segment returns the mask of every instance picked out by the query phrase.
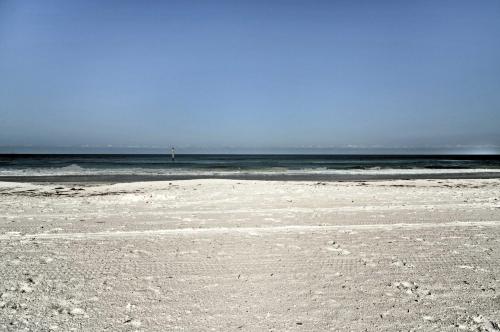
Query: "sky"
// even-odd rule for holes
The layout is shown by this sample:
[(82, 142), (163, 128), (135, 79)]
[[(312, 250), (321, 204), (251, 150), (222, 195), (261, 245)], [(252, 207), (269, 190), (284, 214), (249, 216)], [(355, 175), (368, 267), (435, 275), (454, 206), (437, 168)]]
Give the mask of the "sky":
[(0, 148), (15, 151), (16, 147), (127, 147), (142, 148), (175, 146), (179, 149), (223, 150), (326, 149), (333, 147), (362, 148), (462, 148), (468, 151), (500, 152), (500, 1), (297, 1), (293, 0), (259, 1), (154, 1), (0, 0)]

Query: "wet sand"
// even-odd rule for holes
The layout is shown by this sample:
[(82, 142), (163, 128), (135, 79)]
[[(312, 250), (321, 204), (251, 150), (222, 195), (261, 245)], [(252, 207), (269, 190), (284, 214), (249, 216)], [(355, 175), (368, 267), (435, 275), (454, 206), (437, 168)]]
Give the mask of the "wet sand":
[(170, 330), (199, 331), (213, 330), (272, 331), (294, 330), (311, 331), (395, 331), (399, 330), (442, 331), (499, 331), (500, 293), (500, 179), (408, 180), (342, 182), (210, 180), (197, 180), (108, 184), (36, 184), (0, 182), (0, 249), (2, 260), (0, 267), (0, 330), (75, 331), (147, 331)]
[(271, 174), (252, 173), (209, 175), (156, 175), (113, 175), (109, 174), (103, 175), (64, 175), (48, 176), (44, 175), (32, 176), (0, 176), (0, 181), (37, 183), (52, 184), (56, 183), (73, 184), (91, 183), (92, 184), (105, 184), (123, 183), (153, 181), (169, 181), (213, 179), (226, 180), (224, 179), (237, 180), (280, 181), (306, 181), (315, 182), (320, 181), (324, 182), (355, 181), (401, 180), (417, 180), (433, 179), (437, 180), (460, 179), (498, 179), (500, 174), (498, 171), (492, 172), (475, 170), (467, 172), (449, 172), (449, 170), (445, 170), (441, 173), (435, 171), (427, 173), (374, 173), (372, 174), (364, 172), (349, 174), (345, 173), (333, 174), (320, 173), (316, 174), (312, 173), (292, 174), (281, 173)]

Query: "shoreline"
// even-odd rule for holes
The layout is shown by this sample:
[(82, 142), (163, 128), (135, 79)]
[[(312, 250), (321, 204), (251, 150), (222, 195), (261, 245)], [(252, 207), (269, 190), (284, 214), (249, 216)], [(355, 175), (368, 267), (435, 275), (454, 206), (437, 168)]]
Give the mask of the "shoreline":
[(46, 176), (0, 176), (0, 182), (37, 183), (73, 183), (77, 184), (98, 183), (108, 184), (115, 183), (149, 182), (164, 181), (193, 180), (215, 179), (228, 180), (246, 180), (259, 181), (312, 182), (316, 181), (327, 182), (347, 182), (370, 181), (403, 180), (424, 180), (469, 179), (500, 179), (500, 173), (496, 172), (484, 172), (470, 173), (466, 172), (462, 173), (407, 174), (289, 174), (275, 174), (277, 175), (263, 174), (223, 175), (168, 175), (68, 175)]

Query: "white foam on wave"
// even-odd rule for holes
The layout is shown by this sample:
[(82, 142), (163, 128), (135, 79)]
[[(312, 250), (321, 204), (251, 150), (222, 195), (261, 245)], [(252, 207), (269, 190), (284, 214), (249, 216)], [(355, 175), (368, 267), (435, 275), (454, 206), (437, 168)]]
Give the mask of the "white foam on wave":
[(500, 173), (500, 169), (485, 169), (481, 168), (467, 169), (437, 169), (415, 168), (409, 169), (387, 168), (376, 167), (368, 169), (357, 169), (335, 170), (331, 169), (323, 170), (312, 169), (310, 170), (290, 171), (290, 174), (312, 174), (353, 175), (396, 175), (400, 174), (405, 175), (434, 174), (450, 174), (473, 173)]

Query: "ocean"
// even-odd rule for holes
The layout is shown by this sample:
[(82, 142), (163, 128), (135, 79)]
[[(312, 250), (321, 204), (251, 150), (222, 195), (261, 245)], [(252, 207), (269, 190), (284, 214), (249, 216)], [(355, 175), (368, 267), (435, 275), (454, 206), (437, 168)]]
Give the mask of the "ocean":
[(177, 155), (174, 161), (170, 155), (118, 154), (38, 154), (34, 155), (20, 154), (2, 154), (0, 158), (0, 181), (82, 181), (113, 182), (155, 180), (211, 178), (258, 179), (281, 180), (354, 180), (377, 179), (418, 178), (493, 178), (500, 177), (500, 155), (495, 155), (229, 155), (225, 154), (217, 155), (200, 154), (196, 155)]

